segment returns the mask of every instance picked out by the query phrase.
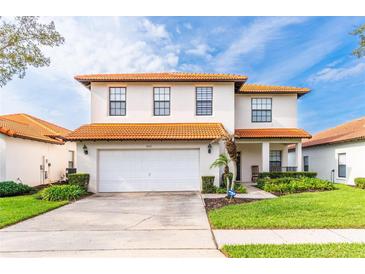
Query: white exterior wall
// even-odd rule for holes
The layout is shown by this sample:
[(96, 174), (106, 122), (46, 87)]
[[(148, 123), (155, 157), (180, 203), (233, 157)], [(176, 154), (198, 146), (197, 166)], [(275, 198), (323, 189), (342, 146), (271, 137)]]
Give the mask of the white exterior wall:
[[(157, 142), (139, 141), (134, 142), (130, 141), (120, 142), (113, 141), (107, 142), (103, 142), (88, 142), (78, 143), (77, 149), (78, 161), (78, 172), (90, 173), (90, 180), (89, 191), (94, 192), (98, 192), (98, 188), (97, 184), (98, 178), (98, 150), (105, 149), (182, 149), (199, 149), (199, 164), (200, 176), (215, 176), (215, 184), (218, 185), (220, 176), (220, 170), (217, 168), (210, 169), (211, 163), (219, 156), (220, 152), (219, 144), (216, 143), (212, 145), (212, 150), (210, 154), (208, 152), (208, 146), (209, 142), (185, 141), (187, 142)], [(89, 151), (87, 155), (84, 154), (83, 147), (85, 143)]]
[(76, 143), (68, 142), (64, 145), (59, 145), (25, 139), (10, 137), (0, 134), (0, 181), (9, 180), (15, 181), (19, 178), (22, 182), (31, 186), (42, 184), (40, 166), (43, 161), (43, 155), (51, 165), (49, 168), (46, 164), (46, 169), (48, 173), (48, 179), (43, 182), (46, 183), (50, 183), (58, 180), (65, 175), (69, 157), (68, 151), (70, 150), (75, 151), (75, 165), (76, 163)]
[[(222, 82), (196, 83), (179, 83), (175, 82), (171, 83), (122, 83), (124, 82), (106, 83), (95, 82), (91, 84), (91, 123), (162, 123), (217, 122), (222, 123), (229, 132), (233, 133), (235, 120), (234, 111), (234, 84)], [(153, 116), (153, 87), (170, 87), (171, 103), (171, 116)], [(209, 87), (213, 87), (213, 116), (196, 116), (196, 93), (195, 88), (200, 86)], [(109, 116), (109, 87), (126, 87), (126, 116)]]
[[(307, 148), (303, 148), (303, 156), (309, 156), (309, 171), (318, 173), (317, 177), (322, 179), (331, 180), (331, 170), (335, 170), (334, 178), (336, 183), (354, 184), (354, 179), (358, 177), (365, 177), (365, 142), (354, 142), (350, 143), (325, 145)], [(338, 178), (338, 153), (346, 153), (346, 178)], [(289, 152), (291, 161), (295, 161), (295, 152)]]
[[(269, 94), (265, 95), (259, 94), (253, 94), (251, 95), (236, 95), (235, 108), (236, 112), (235, 117), (235, 124), (236, 128), (240, 129), (251, 128), (297, 128), (297, 95), (275, 95)], [(257, 123), (251, 123), (251, 98), (272, 98), (272, 122), (270, 123), (263, 122)]]

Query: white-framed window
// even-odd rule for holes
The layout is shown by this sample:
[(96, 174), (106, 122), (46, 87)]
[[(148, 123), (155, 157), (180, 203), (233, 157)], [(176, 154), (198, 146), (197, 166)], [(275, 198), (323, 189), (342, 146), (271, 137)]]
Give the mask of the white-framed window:
[(109, 90), (109, 115), (112, 116), (125, 116), (126, 114), (126, 88), (124, 87), (110, 87)]
[(346, 178), (346, 153), (339, 153), (338, 156), (338, 177), (341, 178)]
[(251, 101), (251, 121), (256, 123), (265, 122), (272, 122), (272, 99), (270, 98), (252, 98)]
[(304, 171), (309, 171), (309, 156), (304, 156), (303, 159)]
[(68, 152), (68, 168), (74, 168), (75, 166), (74, 159), (75, 159), (74, 155), (74, 151), (70, 150)]
[(211, 116), (213, 111), (212, 112), (213, 104), (213, 88), (211, 87), (197, 87), (196, 90), (196, 115), (201, 116)]
[(282, 171), (282, 154), (280, 150), (270, 150), (270, 171), (273, 172), (278, 172)]
[(154, 115), (157, 116), (169, 116), (170, 114), (170, 88), (168, 87), (154, 87), (153, 92), (154, 90)]

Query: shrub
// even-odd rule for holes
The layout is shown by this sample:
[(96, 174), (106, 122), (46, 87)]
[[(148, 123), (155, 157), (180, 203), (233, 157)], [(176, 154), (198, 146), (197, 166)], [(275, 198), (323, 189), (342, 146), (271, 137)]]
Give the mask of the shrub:
[(247, 192), (245, 187), (241, 184), (238, 184), (236, 183), (234, 188), (237, 193), (242, 193), (240, 194), (245, 193)]
[(83, 173), (77, 173), (73, 174), (69, 174), (68, 177), (68, 183), (71, 185), (78, 185), (83, 188), (83, 189), (87, 191), (89, 183), (89, 178), (90, 178), (89, 174)]
[(360, 178), (355, 178), (354, 182), (355, 181), (356, 188), (357, 187), (363, 189), (365, 189), (365, 178), (362, 178), (358, 177)]
[(222, 187), (220, 187), (216, 189), (216, 193), (219, 194), (226, 194), (227, 193), (227, 189)]
[(30, 193), (33, 189), (33, 188), (27, 185), (21, 183), (17, 183), (13, 181), (3, 181), (5, 182), (0, 182), (0, 197), (13, 196), (21, 195)]
[(54, 185), (40, 191), (39, 194), (41, 199), (51, 201), (75, 200), (79, 198), (87, 193), (83, 188), (78, 185)]
[(284, 178), (269, 179), (265, 179), (261, 181), (261, 188), (266, 191), (279, 194), (294, 193), (309, 191), (313, 191), (320, 190), (322, 191), (327, 190), (332, 190), (336, 188), (333, 183), (329, 181), (316, 178), (312, 178), (306, 177), (297, 178), (283, 177)]
[(317, 174), (316, 172), (263, 172), (259, 173), (258, 179), (263, 179), (267, 177), (271, 178), (272, 179), (286, 177), (296, 178), (305, 177), (314, 178), (318, 175)]
[(214, 182), (215, 176), (202, 176), (202, 193), (216, 193), (216, 191), (217, 187), (214, 184)]

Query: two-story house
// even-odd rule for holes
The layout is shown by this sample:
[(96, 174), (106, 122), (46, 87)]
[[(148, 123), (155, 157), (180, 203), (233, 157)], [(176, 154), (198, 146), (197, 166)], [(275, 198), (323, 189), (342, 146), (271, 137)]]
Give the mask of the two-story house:
[(153, 191), (196, 191), (201, 189), (201, 176), (213, 175), (218, 186), (221, 175), (220, 169), (210, 169), (211, 164), (225, 149), (223, 143), (218, 141), (226, 133), (235, 134), (239, 152), (238, 173), (240, 181), (251, 181), (252, 170), (268, 171), (288, 168), (288, 144), (296, 144), (297, 158), (296, 167), (289, 168), (301, 170), (301, 139), (310, 137), (308, 133), (297, 128), (297, 98), (310, 91), (302, 88), (245, 84), (247, 77), (242, 75), (198, 73), (175, 73), (96, 74), (92, 75), (79, 75), (74, 78), (91, 90), (91, 124), (84, 125), (72, 132), (66, 139), (78, 142), (78, 171), (90, 173), (90, 190), (94, 192)]

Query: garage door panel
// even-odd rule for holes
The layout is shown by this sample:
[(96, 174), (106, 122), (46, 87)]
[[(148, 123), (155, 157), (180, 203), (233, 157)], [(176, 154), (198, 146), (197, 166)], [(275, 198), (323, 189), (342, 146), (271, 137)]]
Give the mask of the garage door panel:
[(148, 191), (183, 191), (200, 190), (199, 167), (199, 149), (192, 149), (190, 150), (103, 150), (99, 151), (99, 192)]

